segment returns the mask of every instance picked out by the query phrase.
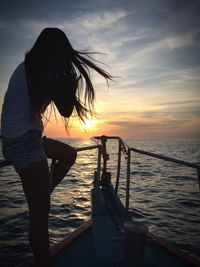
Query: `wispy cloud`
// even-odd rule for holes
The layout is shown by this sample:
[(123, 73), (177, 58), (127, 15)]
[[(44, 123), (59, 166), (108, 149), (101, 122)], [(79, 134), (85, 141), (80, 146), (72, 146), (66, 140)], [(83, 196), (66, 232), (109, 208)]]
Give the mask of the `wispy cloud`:
[(81, 24), (81, 28), (85, 28), (86, 29), (90, 32), (92, 31), (93, 32), (97, 30), (106, 29), (107, 29), (110, 27), (112, 27), (127, 15), (127, 13), (123, 10), (118, 10), (114, 11), (106, 11), (102, 12), (84, 13), (81, 17), (81, 13), (79, 17), (74, 19), (74, 23), (79, 29)]

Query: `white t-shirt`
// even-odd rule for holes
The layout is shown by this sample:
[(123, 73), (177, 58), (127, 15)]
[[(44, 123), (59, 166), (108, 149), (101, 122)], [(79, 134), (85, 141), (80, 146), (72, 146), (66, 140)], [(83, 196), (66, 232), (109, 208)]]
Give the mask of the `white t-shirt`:
[(10, 138), (19, 137), (25, 133), (29, 130), (34, 129), (41, 131), (43, 130), (42, 121), (40, 118), (33, 120), (31, 114), (30, 106), (30, 102), (27, 84), (25, 70), (25, 65), (23, 61), (15, 70), (12, 75), (10, 79), (7, 91), (5, 95), (4, 100), (1, 117), (1, 132), (2, 136)]

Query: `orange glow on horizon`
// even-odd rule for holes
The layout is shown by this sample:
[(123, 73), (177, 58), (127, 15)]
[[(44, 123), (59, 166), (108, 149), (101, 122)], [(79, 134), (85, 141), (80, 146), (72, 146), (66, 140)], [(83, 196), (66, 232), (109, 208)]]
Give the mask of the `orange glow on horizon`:
[(107, 135), (118, 136), (125, 138), (142, 138), (146, 139), (159, 138), (171, 138), (186, 137), (197, 138), (200, 136), (199, 117), (190, 117), (183, 119), (172, 113), (164, 110), (161, 104), (161, 107), (154, 105), (151, 101), (147, 102), (138, 100), (134, 106), (130, 107), (131, 99), (123, 108), (123, 112), (118, 112), (119, 102), (115, 101), (109, 104), (105, 101), (99, 102), (98, 106), (97, 117), (89, 118), (83, 123), (76, 117), (71, 117), (68, 126), (68, 133), (65, 129), (65, 127), (60, 115), (56, 112), (57, 121), (52, 113), (52, 115), (49, 122), (46, 125), (44, 131), (44, 135), (54, 138), (89, 138), (93, 136)]
[(50, 137), (59, 138), (88, 138), (99, 133), (100, 128), (101, 130), (102, 121), (95, 118), (96, 119), (87, 119), (84, 123), (75, 118), (72, 118), (68, 125), (68, 128), (66, 132), (64, 124), (59, 116), (56, 121), (52, 118), (46, 125), (44, 129), (44, 135), (46, 135)]
[(177, 127), (174, 125), (164, 125), (161, 120), (157, 120), (150, 122), (150, 120), (146, 120), (143, 118), (137, 119), (132, 118), (125, 121), (121, 124), (117, 121), (113, 121), (111, 122), (108, 117), (108, 120), (95, 119), (87, 120), (85, 124), (84, 124), (77, 119), (75, 119), (69, 124), (68, 128), (68, 132), (66, 132), (63, 122), (59, 119), (57, 123), (54, 121), (50, 121), (46, 126), (44, 130), (44, 135), (54, 138), (89, 138), (93, 136), (109, 135), (112, 136), (119, 136), (123, 138), (156, 138), (191, 137), (198, 138), (199, 134), (199, 127), (197, 127), (197, 123), (199, 123), (199, 120), (191, 122), (194, 129), (191, 136), (191, 125), (182, 124), (181, 127)]

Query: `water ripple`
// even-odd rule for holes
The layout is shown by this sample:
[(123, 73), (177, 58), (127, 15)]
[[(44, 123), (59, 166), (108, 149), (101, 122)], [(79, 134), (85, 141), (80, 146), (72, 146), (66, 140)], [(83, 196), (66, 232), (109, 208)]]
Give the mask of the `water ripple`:
[[(144, 220), (148, 223), (149, 230), (161, 237), (168, 239), (171, 243), (188, 252), (193, 256), (198, 257), (200, 245), (200, 206), (198, 186), (196, 175), (196, 171), (170, 163), (140, 155), (134, 153), (131, 163), (130, 205), (133, 216), (139, 220)], [(95, 151), (91, 151), (86, 153), (81, 152), (78, 157), (77, 161), (69, 173), (62, 182), (55, 190), (52, 195), (49, 221), (51, 245), (55, 244), (89, 218), (91, 214), (90, 199), (90, 192), (92, 185), (93, 174), (97, 164)], [(0, 249), (1, 261), (0, 266), (7, 267), (21, 267), (23, 262), (32, 260), (32, 256), (28, 242), (28, 216), (27, 205), (23, 193), (21, 184), (19, 178), (12, 167), (7, 167), (0, 170), (1, 179), (0, 182), (0, 241)], [(127, 140), (127, 142), (137, 148), (157, 153), (182, 159), (187, 161), (196, 162), (200, 161), (200, 142), (197, 140), (185, 139), (187, 140)], [(115, 141), (108, 141), (110, 157), (108, 164), (108, 169), (112, 171), (112, 178), (114, 183), (116, 173), (117, 147)], [(126, 170), (126, 163), (122, 156), (122, 164), (119, 187), (119, 194), (123, 202), (125, 202)], [(91, 145), (91, 141), (73, 139), (63, 140), (77, 146)]]

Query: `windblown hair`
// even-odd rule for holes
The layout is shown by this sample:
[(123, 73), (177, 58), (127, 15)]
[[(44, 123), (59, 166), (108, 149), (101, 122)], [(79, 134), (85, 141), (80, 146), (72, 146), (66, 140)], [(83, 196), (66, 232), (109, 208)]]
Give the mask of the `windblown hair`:
[(50, 103), (54, 103), (58, 109), (63, 118), (69, 118), (74, 111), (83, 122), (89, 115), (93, 115), (94, 111), (94, 107), (95, 93), (93, 85), (90, 78), (91, 70), (95, 71), (106, 79), (107, 82), (112, 79), (111, 75), (96, 65), (90, 53), (74, 50), (67, 37), (63, 31), (57, 28), (45, 28), (40, 34), (31, 50), (26, 53), (25, 58), (26, 75), (29, 92), (32, 116), (43, 116), (46, 106)]

